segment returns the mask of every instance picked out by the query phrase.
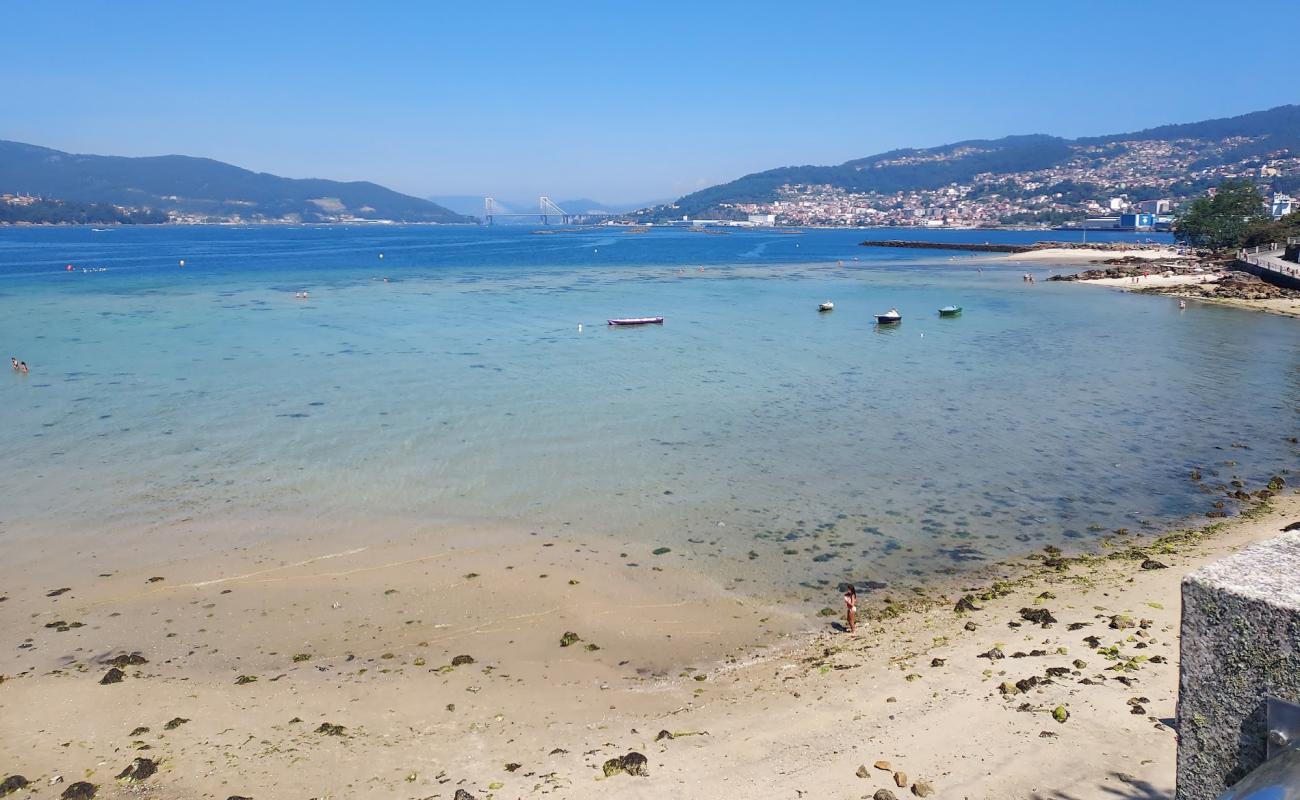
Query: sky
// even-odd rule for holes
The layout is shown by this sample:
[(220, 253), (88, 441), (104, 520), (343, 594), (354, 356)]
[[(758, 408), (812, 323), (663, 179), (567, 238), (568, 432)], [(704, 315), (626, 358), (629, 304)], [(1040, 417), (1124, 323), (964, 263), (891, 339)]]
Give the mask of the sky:
[(204, 156), (283, 176), (375, 181), (408, 194), (575, 198), (624, 203), (675, 197), (762, 169), (799, 164), (833, 164), (893, 149), (1015, 134), (1096, 135), (1244, 113), (1300, 101), (1300, 92), (1273, 26), (1294, 21), (1294, 2), (1234, 0), (971, 2), (551, 2), (243, 2), (140, 2), (0, 0), (0, 137), (84, 154)]

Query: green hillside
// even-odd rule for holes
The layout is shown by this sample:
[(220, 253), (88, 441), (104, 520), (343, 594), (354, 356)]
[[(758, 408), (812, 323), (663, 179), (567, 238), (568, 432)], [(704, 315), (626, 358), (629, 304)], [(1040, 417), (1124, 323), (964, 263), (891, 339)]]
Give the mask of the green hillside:
[(72, 154), (18, 142), (0, 141), (0, 193), (20, 193), (76, 203), (104, 204), (209, 217), (316, 222), (351, 218), (408, 222), (462, 223), (475, 221), (429, 201), (396, 192), (370, 182), (342, 182), (319, 179), (292, 179), (254, 172), (210, 159), (184, 156), (126, 157)]

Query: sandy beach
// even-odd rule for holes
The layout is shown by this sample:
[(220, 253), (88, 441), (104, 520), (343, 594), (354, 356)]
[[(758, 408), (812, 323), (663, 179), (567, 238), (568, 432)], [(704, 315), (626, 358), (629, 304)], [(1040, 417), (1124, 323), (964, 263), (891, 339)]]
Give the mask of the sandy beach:
[(1183, 259), (1186, 255), (1171, 247), (1152, 248), (1148, 247), (1138, 247), (1123, 249), (1081, 248), (1046, 248), (1023, 253), (1015, 253), (1002, 256), (988, 257), (980, 260), (1017, 263), (1088, 264), (1109, 259), (1128, 258), (1138, 258), (1153, 261), (1163, 261)]
[[(932, 589), (898, 586), (863, 594), (864, 617), (855, 636), (838, 632), (839, 596), (828, 596), (826, 617), (774, 606), (717, 585), (665, 554), (629, 553), (620, 542), (579, 541), (554, 533), (485, 531), (441, 532), (436, 548), (417, 535), (327, 552), (344, 542), (304, 541), (289, 549), (250, 545), (222, 556), (152, 562), (144, 552), (33, 553), (6, 576), (0, 617), (13, 645), (0, 662), (0, 763), (51, 798), (76, 780), (98, 785), (98, 797), (316, 797), (513, 798), (543, 794), (560, 797), (861, 797), (883, 789), (944, 797), (1101, 797), (1172, 789), (1180, 577), (1192, 568), (1278, 531), (1300, 516), (1300, 498), (1288, 489), (1267, 512), (1252, 511), (1205, 538), (1173, 535), (1153, 543), (1113, 536), (1099, 558), (1057, 561), (1055, 552), (1037, 552)], [(632, 753), (644, 755), (646, 775), (606, 774), (606, 764)], [(158, 770), (138, 785), (114, 778), (140, 757)], [(977, 610), (954, 613), (954, 603), (969, 591)]]

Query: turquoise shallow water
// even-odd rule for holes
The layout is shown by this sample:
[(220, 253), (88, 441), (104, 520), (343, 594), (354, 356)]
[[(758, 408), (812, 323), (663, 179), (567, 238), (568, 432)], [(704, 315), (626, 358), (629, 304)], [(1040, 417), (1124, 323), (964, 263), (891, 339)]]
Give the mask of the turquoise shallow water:
[[(812, 231), (800, 236), (754, 231), (715, 237), (682, 231), (554, 233), (458, 228), (0, 230), (0, 347), (33, 365), (31, 376), (0, 379), (1, 537), (239, 518), (300, 519), (305, 526), (375, 518), (500, 520), (605, 532), (695, 555), (718, 576), (761, 575), (784, 585), (873, 574), (933, 571), (1126, 527), (1205, 511), (1212, 500), (1187, 478), (1194, 468), (1255, 484), (1297, 463), (1300, 333), (1295, 320), (1197, 304), (1180, 313), (1175, 301), (1066, 284), (1021, 282), (1022, 264), (975, 270), (951, 253), (873, 250), (855, 244), (886, 232)], [(607, 316), (667, 316), (662, 328), (606, 329)], [(941, 232), (954, 240), (1034, 240), (1034, 234)], [(893, 330), (876, 329), (870, 315), (895, 305), (906, 318)], [(961, 319), (938, 320), (934, 309), (953, 301), (966, 308)], [(815, 312), (825, 298), (837, 303), (830, 315)], [(65, 272), (66, 263), (105, 270)]]

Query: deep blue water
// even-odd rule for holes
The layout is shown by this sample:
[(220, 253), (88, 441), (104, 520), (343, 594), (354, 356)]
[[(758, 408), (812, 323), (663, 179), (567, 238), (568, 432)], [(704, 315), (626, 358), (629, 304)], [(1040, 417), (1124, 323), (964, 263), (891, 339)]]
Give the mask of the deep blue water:
[[(33, 373), (0, 380), (2, 537), (262, 517), (314, 525), (369, 519), (487, 519), (615, 533), (632, 542), (668, 543), (722, 577), (767, 577), (782, 585), (870, 572), (929, 571), (1101, 533), (1206, 511), (1212, 500), (1187, 478), (1193, 469), (1255, 484), (1297, 463), (1300, 334), (1295, 320), (1197, 304), (1180, 313), (1174, 300), (1058, 283), (1023, 284), (1024, 264), (973, 266), (969, 254), (859, 248), (861, 239), (916, 235), (916, 231), (731, 232), (585, 230), (536, 234), (521, 228), (200, 228), (0, 229), (0, 348), (31, 363)], [(1037, 233), (926, 231), (934, 241), (1035, 241)], [(607, 316), (664, 315), (662, 328), (606, 329)], [(905, 320), (893, 330), (874, 327), (871, 314), (898, 306)], [(934, 310), (952, 301), (966, 308), (960, 319), (938, 319)], [(835, 312), (815, 312), (829, 298)]]

